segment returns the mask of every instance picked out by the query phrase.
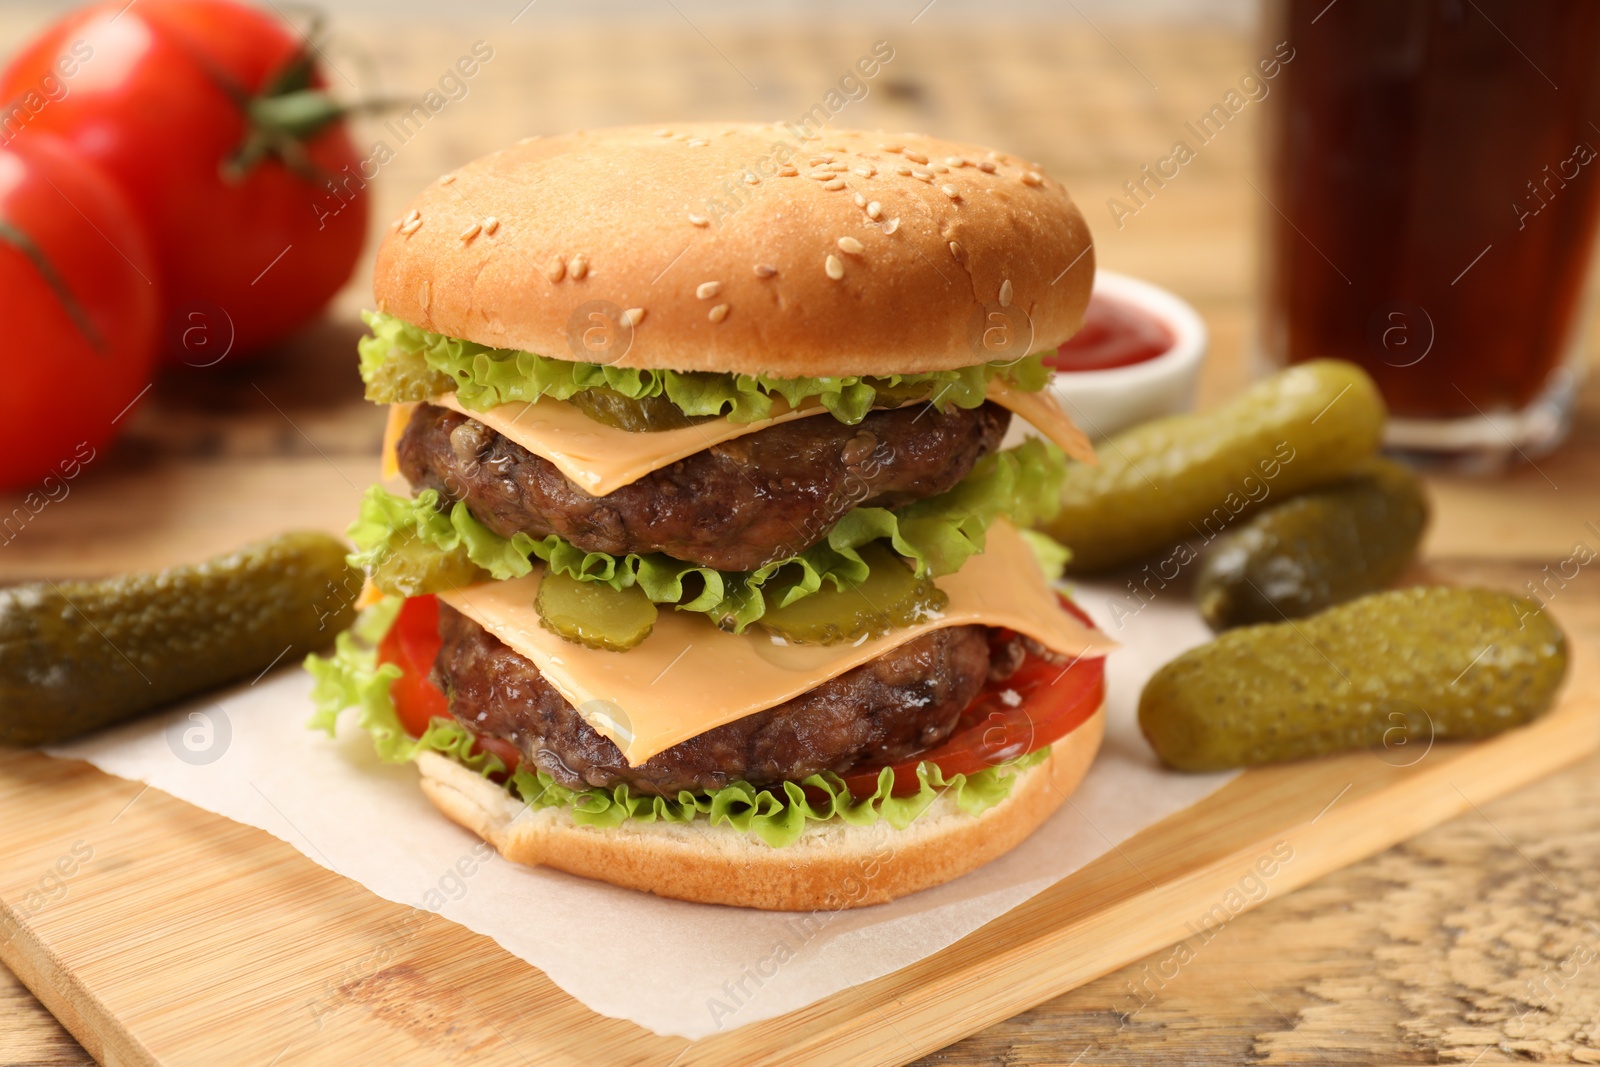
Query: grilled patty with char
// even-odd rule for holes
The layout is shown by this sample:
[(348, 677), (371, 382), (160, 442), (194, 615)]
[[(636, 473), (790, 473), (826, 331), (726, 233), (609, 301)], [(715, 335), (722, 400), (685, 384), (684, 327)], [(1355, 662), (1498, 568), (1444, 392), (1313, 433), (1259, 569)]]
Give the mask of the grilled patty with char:
[(448, 695), (451, 714), (474, 734), (509, 740), (531, 763), (568, 788), (610, 787), (624, 783), (637, 793), (674, 796), (681, 790), (702, 791), (742, 779), (758, 787), (819, 773), (896, 762), (943, 742), (986, 681), (1008, 677), (1024, 659), (1025, 639), (973, 624), (932, 630), (789, 701), (713, 729), (661, 752), (638, 766), (629, 766), (616, 744), (596, 731), (529, 661), (472, 620), (441, 602), (439, 628), (442, 641), (431, 679)]
[(616, 554), (657, 552), (718, 570), (745, 571), (794, 555), (822, 539), (846, 512), (859, 505), (897, 507), (948, 490), (965, 477), (980, 458), (997, 448), (1010, 422), (1010, 411), (988, 402), (976, 408), (939, 410), (927, 404), (871, 412), (853, 427), (824, 414), (793, 420), (717, 444), (598, 498), (569, 481), (555, 465), (467, 416), (435, 405), (419, 404), (398, 442), (399, 468), (415, 489), (435, 488), (446, 505), (461, 500), (478, 520), (501, 536), (557, 534), (583, 550)]

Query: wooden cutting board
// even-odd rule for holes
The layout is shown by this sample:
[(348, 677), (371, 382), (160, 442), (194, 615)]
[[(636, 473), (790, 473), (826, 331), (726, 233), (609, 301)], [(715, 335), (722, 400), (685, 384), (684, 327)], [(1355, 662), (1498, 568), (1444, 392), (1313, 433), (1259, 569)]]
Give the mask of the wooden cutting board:
[[(1225, 919), (1600, 750), (1600, 591), (1574, 581), (1549, 603), (1573, 640), (1573, 669), (1560, 707), (1529, 728), (1483, 743), (1367, 753), (1247, 772), (1211, 797), (1141, 833), (1065, 880), (957, 943), (909, 968), (834, 995), (801, 1011), (690, 1043), (592, 1013), (493, 942), (445, 920), (379, 899), (270, 836), (80, 763), (0, 749), (0, 956), (103, 1065), (214, 1064), (347, 1067), (348, 1063), (515, 1065), (901, 1064), (1169, 945), (1138, 982), (1151, 997), (1214, 938)], [(693, 960), (667, 960), (658, 975), (624, 975), (622, 981), (664, 980)], [(605, 966), (604, 934), (596, 931), (595, 966)], [(1471, 563), (1438, 570), (1467, 577)]]

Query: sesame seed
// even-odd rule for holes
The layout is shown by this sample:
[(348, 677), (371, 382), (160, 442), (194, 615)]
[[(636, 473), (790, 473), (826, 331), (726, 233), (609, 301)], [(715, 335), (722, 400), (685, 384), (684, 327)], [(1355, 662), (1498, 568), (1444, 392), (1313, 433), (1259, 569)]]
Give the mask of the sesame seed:
[(776, 275), (778, 272), (776, 268), (767, 264), (755, 264), (754, 271), (757, 277), (764, 278), (769, 278)]
[(897, 143), (879, 144), (880, 150), (888, 153), (897, 154), (904, 151), (904, 145)]
[(743, 177), (743, 179), (747, 184), (756, 185), (760, 183), (760, 178), (754, 172), (746, 172)]
[(545, 269), (545, 274), (551, 283), (559, 283), (566, 275), (566, 262), (557, 256), (549, 262)]
[(815, 166), (834, 162), (834, 157), (830, 154), (822, 154), (811, 157), (808, 161), (808, 165)]
[(829, 181), (834, 179), (835, 175), (830, 170), (810, 170), (805, 176), (811, 179), (821, 181)]
[(418, 293), (420, 306), (425, 309), (430, 306), (431, 298), (431, 285), (429, 281), (425, 280), (420, 283)]
[(497, 230), (500, 224), (498, 219), (493, 216), (488, 216), (483, 223), (483, 233), (486, 235), (493, 235)]
[(921, 169), (917, 169), (912, 171), (912, 176), (919, 180), (931, 183), (935, 175), (930, 171)]
[(875, 200), (866, 204), (866, 211), (870, 219), (877, 220), (881, 215), (881, 204)]
[(1008, 278), (1002, 281), (998, 294), (998, 301), (1001, 307), (1009, 307), (1012, 301), (1013, 295), (1013, 288), (1012, 283)]
[(469, 242), (477, 236), (483, 228), (481, 223), (475, 222), (459, 234), (459, 239), (465, 242)]
[(687, 141), (687, 147), (703, 147), (708, 146), (710, 142), (704, 139), (696, 138)]
[(960, 198), (960, 194), (957, 188), (953, 185), (945, 184), (940, 187), (941, 191), (948, 197), (953, 200)]
[(899, 216), (889, 219), (883, 228), (883, 232), (887, 235), (892, 234), (898, 229), (899, 223)]
[(916, 163), (923, 164), (928, 164), (928, 157), (924, 154), (908, 151), (904, 153), (906, 158)]
[(704, 227), (709, 225), (709, 219), (705, 216), (694, 213), (689, 213), (687, 217), (689, 222), (693, 225), (699, 227)]
[(840, 250), (846, 253), (854, 255), (860, 255), (866, 250), (861, 241), (851, 236), (845, 236), (839, 238), (836, 243)]
[(987, 157), (992, 160), (1004, 162), (1005, 158), (1002, 153), (1001, 153), (996, 150), (991, 150), (987, 152)]
[(827, 152), (844, 152), (848, 150), (844, 146), (833, 144), (823, 146)]
[(444, 175), (440, 177), (439, 182), (440, 185), (451, 185), (456, 179), (456, 174), (452, 172)]
[(421, 218), (420, 210), (412, 209), (402, 220), (403, 223), (420, 220)]
[(828, 277), (835, 280), (839, 280), (843, 278), (844, 274), (844, 267), (842, 262), (838, 256), (830, 254), (825, 258), (825, 271)]
[(708, 319), (713, 323), (721, 323), (727, 316), (731, 306), (723, 302), (712, 307), (708, 313)]
[(947, 174), (950, 172), (950, 168), (942, 164), (934, 164), (929, 167), (932, 171), (938, 174)]
[(779, 176), (788, 177), (798, 176), (799, 172), (797, 168), (791, 165), (784, 165), (779, 168), (778, 172)]
[(872, 178), (876, 173), (876, 168), (870, 164), (862, 164), (853, 168), (853, 172), (863, 177)]
[(976, 162), (975, 166), (980, 170), (986, 173), (994, 173), (997, 169), (996, 164), (988, 160)]
[(949, 156), (944, 159), (945, 164), (951, 167), (958, 168), (967, 166), (968, 162), (965, 158), (958, 156)]
[(623, 311), (622, 316), (629, 326), (636, 326), (642, 321), (646, 314), (646, 309), (642, 308), (631, 308)]
[(399, 232), (404, 236), (409, 237), (420, 229), (422, 224), (422, 219), (416, 219), (401, 226)]
[(573, 280), (580, 280), (585, 277), (588, 271), (589, 265), (585, 256), (580, 254), (573, 257), (570, 263), (568, 271)]
[(902, 176), (911, 176), (912, 172), (912, 168), (907, 165), (902, 164), (896, 166), (895, 169), (896, 174)]
[(654, 131), (654, 135), (658, 137), (663, 137), (663, 138), (671, 136), (673, 131), (667, 128), (661, 128)]
[(835, 177), (831, 180), (823, 184), (824, 189), (836, 191), (846, 187), (846, 183), (840, 178)]
[(696, 294), (697, 298), (702, 300), (709, 299), (718, 295), (721, 290), (721, 283), (718, 281), (707, 281), (699, 285), (696, 290)]
[(963, 259), (963, 250), (959, 242), (953, 240), (948, 243), (948, 247), (953, 257), (959, 262)]
[(1030, 170), (1024, 172), (1021, 176), (1021, 181), (1030, 186), (1039, 186), (1042, 182), (1042, 177), (1038, 172)]
[(855, 192), (853, 196), (854, 201), (858, 207), (865, 207), (867, 202), (865, 196), (859, 192)]
[(837, 173), (847, 173), (850, 169), (850, 165), (843, 162), (834, 162), (827, 164), (827, 169)]

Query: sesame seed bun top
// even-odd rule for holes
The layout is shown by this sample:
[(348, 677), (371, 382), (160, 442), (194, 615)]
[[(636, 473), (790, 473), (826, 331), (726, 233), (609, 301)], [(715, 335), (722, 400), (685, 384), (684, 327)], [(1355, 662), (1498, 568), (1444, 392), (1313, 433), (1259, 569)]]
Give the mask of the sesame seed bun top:
[(489, 345), (618, 366), (809, 376), (944, 370), (1052, 349), (1081, 325), (1095, 271), (1087, 223), (1062, 185), (1025, 160), (987, 148), (918, 135), (830, 129), (804, 139), (791, 126), (720, 123), (607, 129), (525, 140), (468, 164), (430, 184), (389, 227), (377, 255), (374, 288), (379, 309), (428, 330)]

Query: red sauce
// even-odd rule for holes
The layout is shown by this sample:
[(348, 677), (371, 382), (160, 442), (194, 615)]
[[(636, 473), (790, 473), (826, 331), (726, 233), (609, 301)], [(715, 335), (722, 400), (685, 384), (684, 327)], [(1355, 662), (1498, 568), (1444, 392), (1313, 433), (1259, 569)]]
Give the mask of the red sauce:
[(1094, 293), (1089, 302), (1083, 326), (1079, 332), (1059, 347), (1055, 355), (1045, 357), (1044, 364), (1059, 371), (1095, 371), (1127, 366), (1154, 358), (1168, 352), (1175, 342), (1175, 334), (1167, 325), (1136, 304), (1117, 298)]

